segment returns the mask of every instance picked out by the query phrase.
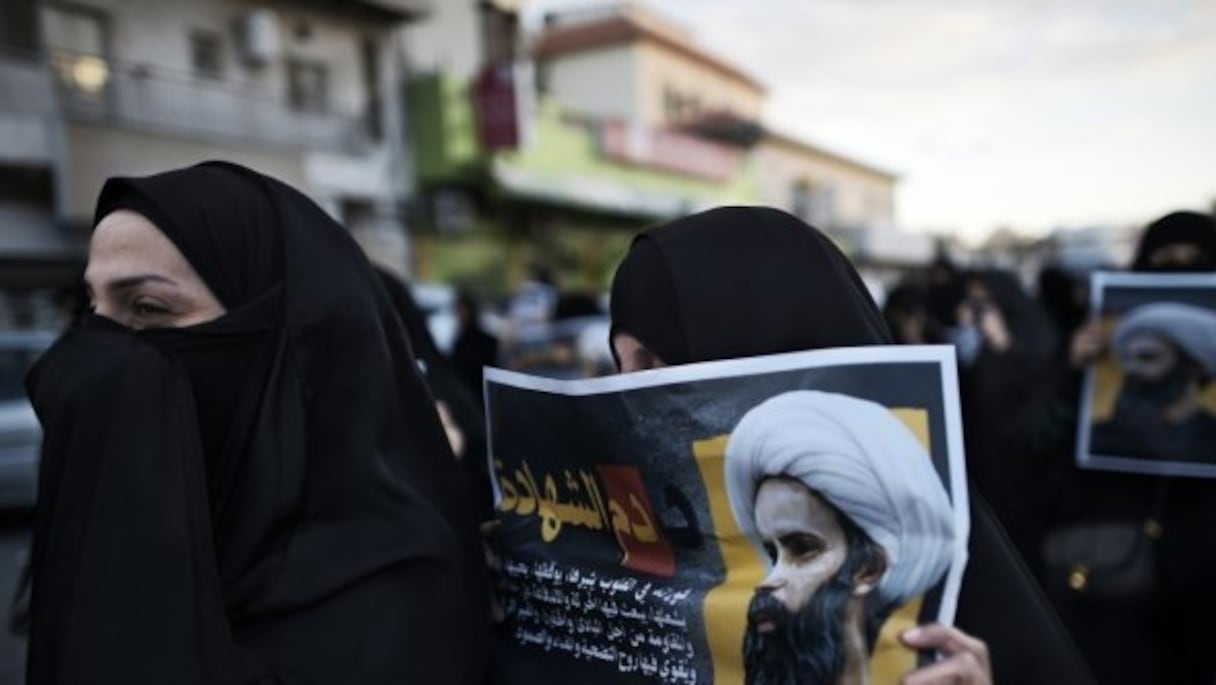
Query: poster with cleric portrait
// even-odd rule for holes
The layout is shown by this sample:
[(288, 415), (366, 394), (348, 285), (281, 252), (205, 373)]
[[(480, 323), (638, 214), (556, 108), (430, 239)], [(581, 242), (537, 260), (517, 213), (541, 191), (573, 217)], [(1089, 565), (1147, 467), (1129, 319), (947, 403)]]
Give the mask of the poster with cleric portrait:
[(1160, 475), (1216, 478), (1216, 366), (1216, 276), (1200, 274), (1161, 274), (1095, 273), (1090, 280), (1093, 316), (1099, 321), (1105, 345), (1101, 356), (1087, 370), (1082, 393), (1076, 460), (1081, 467)]
[(952, 622), (964, 567), (969, 524), (955, 358), (952, 347), (885, 347), (823, 350), (690, 365), (570, 382), (488, 369), (486, 387), (491, 466), (499, 523), (491, 539), (497, 570), (497, 597), (503, 610), (496, 670), (500, 682), (584, 685), (634, 683), (890, 683), (932, 657), (903, 648), (895, 636), (916, 623)]

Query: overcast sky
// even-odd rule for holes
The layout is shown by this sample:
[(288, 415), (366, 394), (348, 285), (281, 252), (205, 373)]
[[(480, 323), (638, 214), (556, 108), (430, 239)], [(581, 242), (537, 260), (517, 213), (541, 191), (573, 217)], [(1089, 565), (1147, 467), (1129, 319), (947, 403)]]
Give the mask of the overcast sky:
[[(736, 63), (769, 87), (767, 120), (774, 127), (901, 174), (896, 209), (898, 222), (907, 228), (958, 231), (974, 240), (1000, 225), (1035, 234), (1060, 226), (1142, 223), (1177, 207), (1208, 209), (1216, 197), (1216, 0), (648, 0), (646, 4), (691, 29), (698, 43)], [(595, 0), (535, 0), (528, 9), (595, 5)]]

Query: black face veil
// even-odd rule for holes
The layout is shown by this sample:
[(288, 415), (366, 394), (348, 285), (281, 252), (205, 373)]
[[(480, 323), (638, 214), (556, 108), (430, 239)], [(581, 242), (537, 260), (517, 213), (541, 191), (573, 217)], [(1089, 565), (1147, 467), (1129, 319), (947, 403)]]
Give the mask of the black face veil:
[(278, 182), (233, 164), (208, 163), (146, 178), (110, 180), (101, 196), (97, 218), (121, 207), (143, 213), (177, 245), (229, 312), (218, 320), (186, 329), (134, 332), (95, 318), (67, 333), (31, 373), (28, 385), (45, 432), (33, 561), (34, 588), (29, 661), (29, 682), (220, 683), (479, 682), (487, 644), (488, 608), (479, 547), (459, 474), (401, 326), (375, 274), (354, 241), (305, 196)]

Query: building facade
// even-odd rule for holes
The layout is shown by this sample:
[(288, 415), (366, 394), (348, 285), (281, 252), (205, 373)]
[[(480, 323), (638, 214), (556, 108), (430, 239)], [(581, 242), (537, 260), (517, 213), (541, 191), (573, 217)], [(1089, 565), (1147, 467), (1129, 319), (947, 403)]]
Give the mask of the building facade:
[[(140, 175), (215, 158), (250, 166), (300, 188), (391, 260), (406, 265), (403, 208), (408, 197), (410, 171), (405, 150), (397, 28), (423, 15), (426, 3), (405, 1), (326, 3), (291, 0), (260, 2), (241, 0), (10, 0), (5, 2), (0, 43), (0, 258), (7, 266), (9, 296), (42, 301), (48, 294), (34, 292), (37, 280), (52, 282), (65, 277), (63, 265), (82, 260), (95, 199), (104, 179), (112, 175)], [(7, 322), (11, 325), (44, 325), (40, 320)]]
[[(890, 262), (892, 244), (919, 249), (930, 244), (895, 233), (895, 174), (771, 129), (763, 122), (767, 88), (726, 58), (699, 44), (687, 29), (637, 3), (618, 3), (546, 14), (535, 28), (520, 22), (520, 2), (453, 0), (431, 18), (411, 26), (412, 66), (410, 123), (422, 208), (435, 237), (426, 241), (435, 256), (462, 241), (465, 255), (473, 253), (470, 236), (492, 234), (539, 242), (585, 228), (601, 275), (638, 228), (696, 210), (725, 204), (764, 204), (783, 208), (828, 231), (851, 256), (868, 255)], [(470, 262), (451, 270), (420, 265), (420, 271), (459, 280), (481, 268)], [(500, 267), (486, 247), (482, 267)]]
[(623, 4), (588, 10), (548, 14), (532, 49), (541, 91), (551, 93), (555, 101), (568, 110), (604, 117), (616, 117), (650, 128), (676, 127), (712, 115), (724, 115), (747, 121), (761, 121), (766, 94), (765, 86), (727, 60), (698, 45), (689, 31), (637, 4)]

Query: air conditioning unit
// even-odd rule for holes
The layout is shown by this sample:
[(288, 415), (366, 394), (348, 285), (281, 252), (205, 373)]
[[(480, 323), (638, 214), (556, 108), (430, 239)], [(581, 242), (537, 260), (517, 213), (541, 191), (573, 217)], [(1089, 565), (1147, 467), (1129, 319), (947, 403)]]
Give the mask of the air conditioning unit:
[(263, 8), (250, 11), (240, 17), (237, 23), (238, 45), (244, 62), (250, 66), (261, 67), (277, 59), (281, 55), (282, 44), (278, 17), (273, 10)]

